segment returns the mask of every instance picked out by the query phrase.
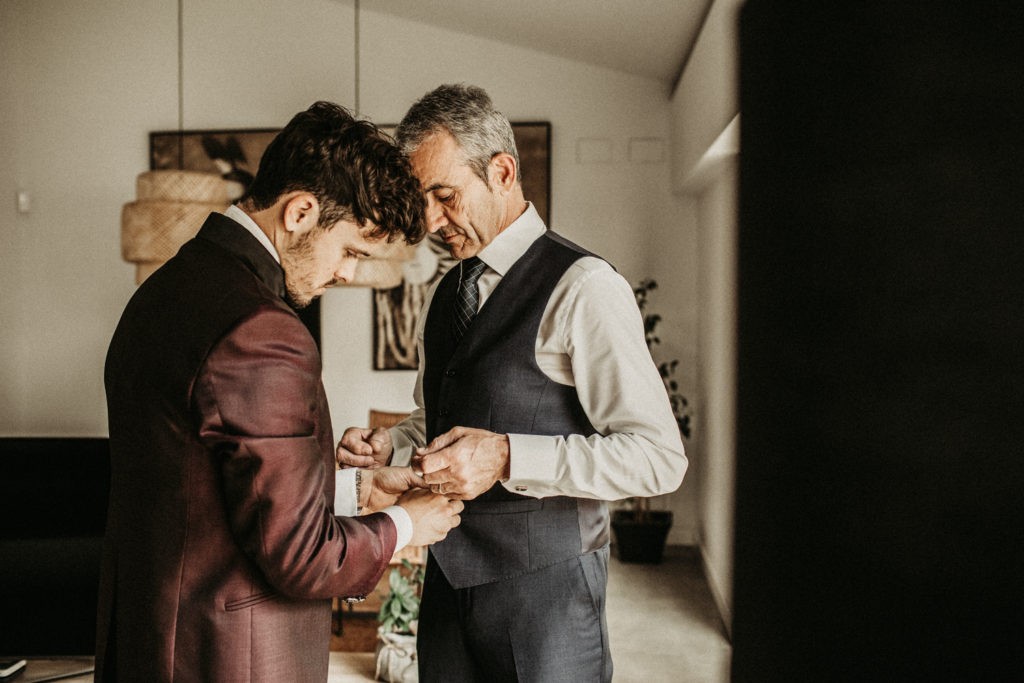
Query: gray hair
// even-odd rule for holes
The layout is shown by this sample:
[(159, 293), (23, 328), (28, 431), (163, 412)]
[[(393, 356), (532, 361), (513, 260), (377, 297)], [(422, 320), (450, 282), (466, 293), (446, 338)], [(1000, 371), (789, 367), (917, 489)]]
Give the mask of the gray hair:
[(412, 154), (426, 138), (442, 129), (451, 134), (463, 150), (466, 164), (485, 184), (489, 184), (487, 169), (491, 160), (497, 153), (508, 153), (516, 160), (517, 180), (521, 182), (520, 161), (511, 125), (506, 117), (494, 108), (490, 97), (482, 88), (458, 84), (445, 84), (428, 93), (413, 104), (396, 129), (396, 141), (406, 154)]

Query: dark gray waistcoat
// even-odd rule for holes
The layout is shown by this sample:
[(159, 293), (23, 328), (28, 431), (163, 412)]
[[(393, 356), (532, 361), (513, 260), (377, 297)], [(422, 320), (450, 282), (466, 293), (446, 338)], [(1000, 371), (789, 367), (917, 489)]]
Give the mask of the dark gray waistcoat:
[[(555, 285), (571, 264), (588, 252), (549, 231), (536, 240), (507, 273), (471, 323), (462, 340), (456, 344), (452, 332), (452, 311), (460, 270), (457, 266), (444, 276), (435, 293), (425, 324), (425, 362), (423, 384), (428, 441), (456, 426), (483, 428), (497, 433), (548, 435), (592, 434), (596, 432), (580, 404), (575, 388), (554, 382), (536, 364), (535, 347), (541, 318)], [(432, 546), (431, 553), (453, 587), (460, 588), (491, 582), (531, 571), (598, 549), (608, 543), (608, 512), (602, 501), (562, 496), (539, 499), (510, 493), (499, 483), (473, 501), (467, 501), (460, 526), (452, 530), (445, 540)]]

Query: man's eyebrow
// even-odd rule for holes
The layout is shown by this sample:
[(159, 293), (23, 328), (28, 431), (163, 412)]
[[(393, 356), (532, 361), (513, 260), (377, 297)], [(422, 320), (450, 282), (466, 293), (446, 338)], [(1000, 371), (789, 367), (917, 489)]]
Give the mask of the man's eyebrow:
[(424, 189), (425, 192), (431, 192), (440, 189), (445, 189), (443, 188), (451, 189), (452, 186), (442, 183), (435, 183), (428, 187)]
[(358, 257), (366, 257), (368, 258), (372, 256), (368, 250), (359, 248), (355, 246), (346, 246), (345, 248), (348, 253), (354, 254)]

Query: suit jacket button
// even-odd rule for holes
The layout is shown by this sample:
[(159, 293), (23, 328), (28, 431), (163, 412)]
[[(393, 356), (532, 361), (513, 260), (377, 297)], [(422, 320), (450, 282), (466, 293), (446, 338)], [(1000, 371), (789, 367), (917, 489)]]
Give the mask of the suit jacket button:
[(456, 370), (452, 369), (447, 369), (444, 373), (446, 377), (452, 377), (456, 375)]
[(439, 416), (443, 417), (448, 415), (449, 412), (447, 408), (441, 408), (438, 412)]

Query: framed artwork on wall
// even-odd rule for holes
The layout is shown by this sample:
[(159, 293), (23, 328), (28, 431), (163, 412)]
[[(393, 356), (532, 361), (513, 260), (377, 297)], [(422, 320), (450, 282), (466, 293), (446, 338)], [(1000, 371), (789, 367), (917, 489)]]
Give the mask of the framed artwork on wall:
[(219, 174), (229, 182), (229, 197), (232, 202), (242, 195), (255, 174), (264, 150), (280, 130), (276, 128), (261, 129), (164, 131), (150, 133), (150, 170), (176, 169), (189, 170)]

